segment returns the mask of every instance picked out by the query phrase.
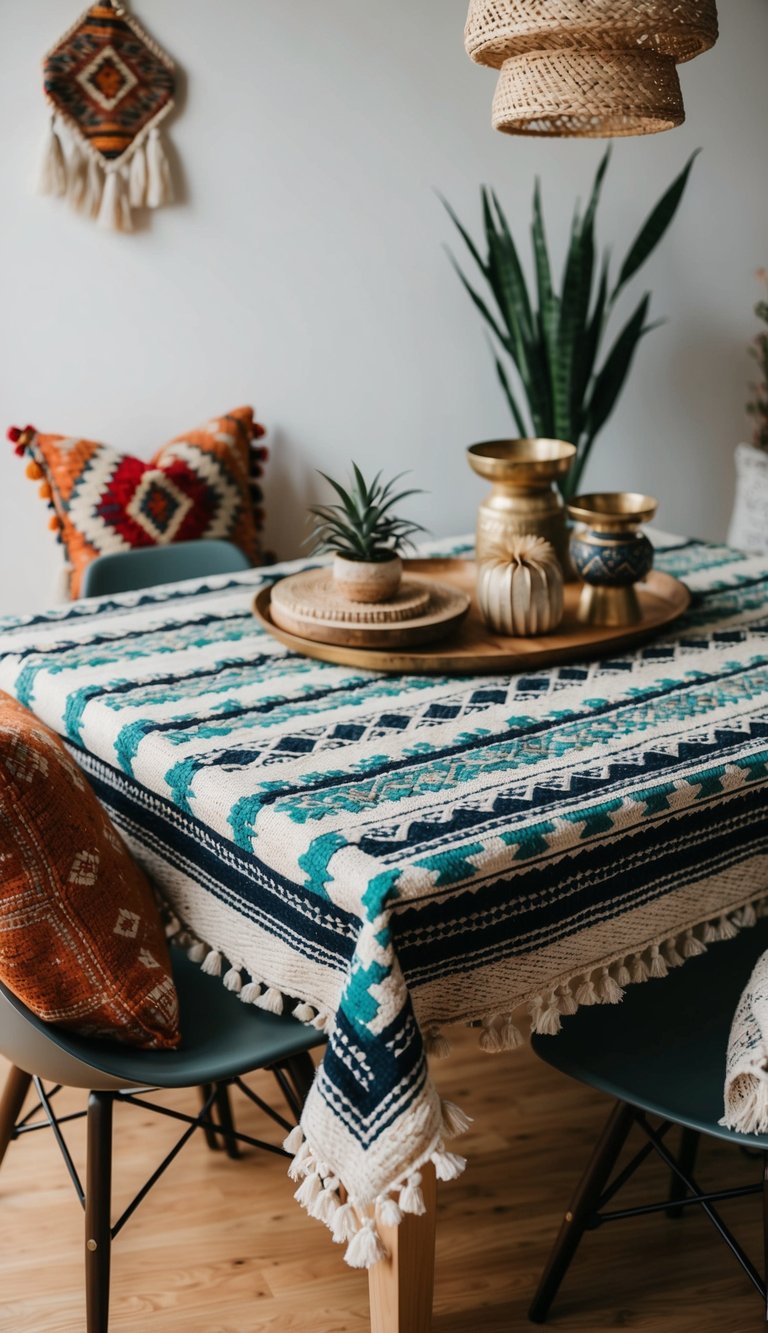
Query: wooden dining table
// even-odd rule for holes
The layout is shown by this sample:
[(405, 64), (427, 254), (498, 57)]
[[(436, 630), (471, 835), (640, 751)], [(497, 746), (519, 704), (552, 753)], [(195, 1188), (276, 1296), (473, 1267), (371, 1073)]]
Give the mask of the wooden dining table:
[[(751, 923), (768, 887), (768, 560), (711, 544), (656, 534), (656, 565), (689, 586), (692, 605), (678, 622), (653, 639), (598, 658), (474, 676), (390, 675), (313, 660), (285, 648), (253, 617), (254, 594), (302, 562), (84, 601), (0, 622), (0, 684), (64, 736), (126, 841), (161, 891), (170, 930), (204, 969), (247, 1002), (315, 1024), (329, 1039), (298, 1130), (291, 1137), (293, 1187), (311, 1215), (327, 1225), (354, 1267), (368, 1268), (374, 1333), (426, 1333), (430, 1325), (436, 1179), (450, 1181), (463, 1169), (459, 1135), (473, 1109), (440, 1101), (429, 1062), (447, 1051), (446, 1026), (469, 1023), (490, 1057), (523, 1042), (516, 1011), (527, 1008), (533, 1030), (554, 1035), (580, 1005), (619, 1002), (625, 987), (659, 975)], [(436, 544), (435, 553), (467, 555), (466, 540)]]

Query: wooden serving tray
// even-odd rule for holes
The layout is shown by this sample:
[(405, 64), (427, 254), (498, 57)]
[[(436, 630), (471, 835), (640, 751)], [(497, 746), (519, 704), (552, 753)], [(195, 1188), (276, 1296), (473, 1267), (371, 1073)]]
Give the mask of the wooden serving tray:
[(642, 641), (677, 619), (690, 605), (690, 593), (683, 583), (669, 575), (652, 570), (645, 583), (635, 585), (644, 619), (638, 625), (604, 628), (585, 626), (576, 620), (576, 609), (582, 584), (566, 583), (564, 617), (556, 631), (545, 636), (520, 638), (497, 635), (484, 625), (474, 598), (476, 566), (473, 560), (450, 558), (404, 560), (404, 571), (409, 575), (451, 585), (471, 595), (470, 610), (458, 628), (445, 640), (420, 647), (375, 649), (316, 642), (277, 627), (270, 617), (271, 586), (260, 590), (254, 601), (254, 614), (265, 629), (294, 652), (334, 664), (349, 665), (382, 672), (420, 674), (482, 674), (523, 671), (570, 660), (596, 658)]

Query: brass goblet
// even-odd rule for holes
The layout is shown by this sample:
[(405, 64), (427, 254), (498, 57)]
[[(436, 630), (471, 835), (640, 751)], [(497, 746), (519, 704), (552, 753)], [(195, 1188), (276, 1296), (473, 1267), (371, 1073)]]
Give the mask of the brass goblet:
[(643, 617), (634, 585), (645, 578), (653, 566), (653, 548), (647, 537), (638, 528), (655, 517), (658, 501), (642, 493), (626, 492), (585, 494), (574, 498), (567, 506), (570, 516), (586, 526), (571, 536), (570, 553), (573, 565), (584, 584), (577, 610), (577, 618), (584, 624), (610, 626), (637, 624)]
[(539, 536), (552, 543), (567, 579), (568, 575), (568, 550), (565, 514), (562, 498), (553, 483), (568, 472), (576, 452), (575, 445), (563, 441), (543, 438), (486, 441), (470, 446), (467, 451), (468, 460), (474, 472), (492, 482), (491, 494), (481, 503), (478, 511), (476, 541), (476, 557), (479, 562), (513, 538), (525, 535)]

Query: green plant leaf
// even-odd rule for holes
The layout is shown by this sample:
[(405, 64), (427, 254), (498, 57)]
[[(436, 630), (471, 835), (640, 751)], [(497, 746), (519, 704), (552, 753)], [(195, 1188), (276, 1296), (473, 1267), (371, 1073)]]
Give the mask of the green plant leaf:
[(494, 356), (498, 378), (508, 403), (521, 438), (526, 438), (530, 433), (509, 384), (504, 367), (498, 356)]
[(489, 272), (488, 279), (508, 333), (507, 347), (514, 361), (534, 418), (542, 422), (546, 412), (550, 389), (546, 363), (533, 320), (527, 288), (518, 257), (506, 220), (497, 199), (493, 196), (494, 215), (488, 191), (482, 191), (484, 217), (489, 250)]
[(466, 277), (452, 254), (448, 251), (449, 257), (459, 278), (473, 302), (496, 336), (501, 344), (512, 354), (512, 349), (506, 337), (486, 304), (472, 286)]
[(625, 381), (640, 339), (651, 328), (645, 324), (650, 302), (650, 293), (646, 293), (616, 339), (600, 371), (595, 378), (588, 405), (586, 426), (590, 444), (610, 414)]
[(553, 290), (550, 264), (541, 205), (540, 184), (537, 178), (534, 191), (532, 233), (539, 310), (538, 314), (539, 336), (544, 356), (548, 397), (536, 429), (541, 435), (550, 436), (556, 434), (555, 419), (555, 384), (558, 374), (558, 348), (559, 302)]
[(658, 202), (646, 220), (631, 246), (622, 266), (616, 286), (611, 297), (612, 304), (623, 287), (649, 257), (661, 240), (672, 221), (682, 198), (693, 163), (700, 150), (696, 150), (689, 159), (685, 167)]
[(442, 195), (438, 195), (442, 203), (460, 234), (477, 265), (487, 278), (488, 272), (488, 266), (482, 258), (473, 240), (446, 199)]

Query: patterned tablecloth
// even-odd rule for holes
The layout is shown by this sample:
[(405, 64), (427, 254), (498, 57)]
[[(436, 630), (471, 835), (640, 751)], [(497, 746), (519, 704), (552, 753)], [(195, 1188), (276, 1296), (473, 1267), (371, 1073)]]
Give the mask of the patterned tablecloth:
[(296, 565), (79, 604), (33, 618), (0, 622), (0, 683), (66, 737), (129, 844), (173, 905), (193, 954), (243, 1000), (278, 1011), (288, 1002), (301, 1018), (328, 1029), (329, 1044), (298, 1132), (291, 1136), (299, 1199), (349, 1244), (349, 1261), (367, 1265), (381, 1253), (375, 1218), (396, 1224), (401, 1210), (420, 1210), (419, 1167), (431, 1159), (441, 1179), (457, 1174), (464, 1162), (444, 1142), (463, 1122), (456, 1108), (439, 1103), (424, 1054), (447, 1046), (441, 1025), (457, 1020), (477, 1023), (480, 1045), (492, 1052), (520, 1041), (510, 1013), (527, 1002), (535, 1029), (552, 1033), (579, 1004), (618, 1001), (626, 984), (658, 975), (753, 921), (768, 887), (768, 557), (747, 557), (722, 547), (664, 539), (656, 564), (686, 581), (694, 594), (691, 609), (673, 631), (631, 653), (512, 676), (390, 678), (293, 656), (259, 628), (250, 611), (255, 588)]

